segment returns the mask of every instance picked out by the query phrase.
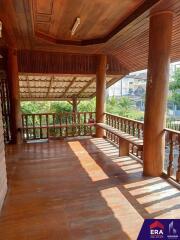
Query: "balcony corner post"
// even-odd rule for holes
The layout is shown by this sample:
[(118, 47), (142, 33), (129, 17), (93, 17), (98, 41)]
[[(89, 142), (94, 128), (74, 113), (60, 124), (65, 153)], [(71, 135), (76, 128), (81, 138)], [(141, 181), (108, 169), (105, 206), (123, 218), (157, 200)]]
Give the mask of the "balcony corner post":
[(143, 155), (144, 163), (143, 170), (145, 176), (161, 176), (163, 169), (163, 163), (165, 155), (165, 136), (164, 132), (165, 124), (165, 117), (167, 101), (168, 90), (169, 72), (170, 52), (172, 35), (173, 13), (169, 11), (161, 11), (163, 12), (154, 13), (150, 16), (149, 45), (148, 72), (148, 77), (146, 91), (146, 104), (145, 109), (144, 132), (144, 157)]

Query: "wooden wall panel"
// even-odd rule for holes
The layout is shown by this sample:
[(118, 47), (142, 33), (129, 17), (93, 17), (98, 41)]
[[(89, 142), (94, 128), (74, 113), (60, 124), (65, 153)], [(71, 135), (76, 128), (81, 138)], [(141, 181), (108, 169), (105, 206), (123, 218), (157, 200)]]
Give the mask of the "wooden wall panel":
[(3, 128), (2, 118), (2, 114), (1, 107), (0, 108), (0, 210), (1, 210), (7, 190), (7, 182), (6, 167), (5, 160), (4, 145)]
[[(38, 51), (31, 51), (23, 50), (18, 52), (18, 62), (19, 72), (26, 73), (43, 73), (66, 74), (82, 74), (86, 75), (91, 74), (96, 74), (97, 62), (97, 55), (79, 54), (71, 54), (42, 52)], [(120, 64), (118, 60), (114, 57), (109, 55), (107, 59), (107, 74), (112, 75), (126, 75), (129, 71)]]

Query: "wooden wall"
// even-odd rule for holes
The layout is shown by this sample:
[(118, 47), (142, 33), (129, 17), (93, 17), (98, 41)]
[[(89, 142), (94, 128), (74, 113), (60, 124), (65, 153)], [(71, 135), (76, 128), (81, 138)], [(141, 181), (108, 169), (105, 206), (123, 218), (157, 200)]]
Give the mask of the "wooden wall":
[[(97, 60), (98, 55), (78, 54), (70, 54), (50, 52), (32, 51), (24, 50), (20, 50), (22, 51), (18, 51), (18, 64), (19, 72), (28, 73), (37, 73), (72, 74), (82, 74), (86, 75), (91, 74), (96, 74), (98, 59)], [(115, 57), (109, 55), (107, 58), (107, 62), (108, 66), (107, 73), (109, 75), (125, 75), (129, 73), (127, 69), (123, 67)]]
[(6, 167), (5, 159), (4, 144), (3, 127), (2, 116), (1, 103), (0, 105), (0, 210), (1, 210), (4, 200), (7, 190), (7, 184)]

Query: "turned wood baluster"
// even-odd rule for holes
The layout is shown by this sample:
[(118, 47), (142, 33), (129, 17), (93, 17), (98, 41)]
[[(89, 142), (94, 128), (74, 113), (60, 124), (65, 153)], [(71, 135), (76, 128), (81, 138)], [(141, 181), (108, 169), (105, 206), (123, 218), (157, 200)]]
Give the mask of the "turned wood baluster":
[(169, 164), (167, 170), (167, 174), (168, 176), (172, 176), (173, 174), (174, 169), (173, 166), (173, 162), (174, 156), (173, 152), (174, 148), (173, 133), (169, 133), (169, 145), (170, 149), (169, 156)]
[(117, 127), (119, 131), (120, 128), (120, 119), (118, 117), (117, 122)]
[(66, 138), (68, 135), (68, 115), (66, 113), (65, 116), (63, 117), (65, 117), (66, 131)]
[(25, 135), (24, 122), (24, 118), (22, 114), (21, 118), (22, 124), (23, 136), (23, 140), (25, 140)]
[(35, 129), (36, 131), (35, 126), (35, 115), (32, 115), (32, 119), (33, 127), (33, 139), (36, 139), (36, 132)]
[(129, 134), (131, 134), (131, 126), (132, 122), (131, 121), (127, 121), (128, 131)]
[(62, 137), (62, 121), (61, 112), (59, 115), (59, 119), (60, 133), (60, 137)]
[(49, 138), (49, 116), (50, 115), (46, 114), (46, 119), (47, 133), (47, 138)]
[[(85, 125), (84, 126), (84, 135), (87, 135), (87, 129)], [(84, 114), (84, 124), (86, 124), (86, 111)]]
[(78, 116), (78, 134), (80, 137), (81, 133), (81, 117), (80, 113), (76, 113), (78, 114), (77, 118)]
[(133, 127), (133, 136), (136, 136), (137, 132), (137, 125), (138, 127), (137, 123), (134, 122)]
[(43, 138), (42, 125), (42, 115), (40, 113), (39, 117), (40, 127), (40, 138), (42, 139)]
[(179, 150), (178, 163), (178, 168), (176, 174), (176, 181), (179, 182), (180, 182), (180, 134), (178, 134), (178, 142)]
[(141, 124), (138, 124), (137, 128), (137, 132), (138, 138), (141, 138)]

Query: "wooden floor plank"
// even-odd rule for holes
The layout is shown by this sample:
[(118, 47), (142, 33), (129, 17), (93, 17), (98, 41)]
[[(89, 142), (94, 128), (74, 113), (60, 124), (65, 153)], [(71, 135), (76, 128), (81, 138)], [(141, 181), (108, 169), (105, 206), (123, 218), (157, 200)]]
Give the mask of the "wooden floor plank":
[(0, 239), (13, 240), (26, 240), (24, 239), (43, 240), (62, 240), (66, 239), (79, 240), (83, 239), (87, 240), (136, 239), (144, 218), (180, 218), (180, 210), (179, 206), (180, 198), (180, 194), (178, 190), (163, 179), (142, 177), (142, 165), (129, 157), (119, 157), (117, 148), (107, 141), (103, 139), (92, 138), (82, 140), (78, 139), (63, 141), (58, 140), (47, 143), (33, 143), (7, 147), (7, 166), (9, 190), (0, 217)]

